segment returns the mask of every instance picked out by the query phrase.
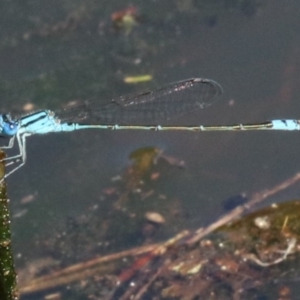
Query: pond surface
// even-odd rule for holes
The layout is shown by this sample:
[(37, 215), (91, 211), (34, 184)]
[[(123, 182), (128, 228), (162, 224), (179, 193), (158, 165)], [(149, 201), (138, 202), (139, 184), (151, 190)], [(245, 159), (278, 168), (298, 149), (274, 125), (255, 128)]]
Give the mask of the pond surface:
[[(260, 122), (272, 119), (300, 118), (299, 85), (300, 71), (299, 0), (288, 0), (283, 2), (259, 1), (194, 1), (187, 0), (167, 1), (131, 1), (120, 5), (119, 1), (26, 1), (21, 3), (13, 0), (1, 4), (0, 81), (1, 110), (16, 115), (43, 108), (58, 109), (72, 101), (97, 100), (104, 102), (115, 97), (154, 89), (168, 83), (192, 77), (211, 78), (220, 83), (225, 91), (222, 99), (209, 107), (167, 122), (167, 124), (211, 125)], [(138, 149), (159, 149), (159, 158), (150, 174), (159, 173), (161, 180), (152, 188), (157, 198), (164, 197), (179, 205), (180, 226), (170, 222), (165, 230), (151, 239), (165, 239), (181, 228), (196, 228), (212, 221), (224, 212), (223, 201), (237, 195), (247, 195), (274, 185), (294, 175), (299, 169), (299, 145), (297, 132), (218, 132), (200, 133), (178, 132), (151, 132), (89, 130), (28, 137), (26, 165), (8, 179), (8, 192), (11, 202), (13, 244), (17, 269), (47, 251), (43, 241), (44, 237), (66, 231), (69, 223), (97, 207), (100, 219), (109, 219), (112, 204), (116, 207), (115, 199), (107, 196), (111, 191), (132, 190), (137, 186), (129, 184), (127, 171), (135, 167), (129, 156)], [(140, 236), (133, 234), (127, 244), (122, 238), (105, 252), (124, 249), (140, 243)], [(290, 200), (299, 197), (299, 185), (273, 197), (269, 202)], [(125, 83), (125, 77), (151, 75), (153, 80), (135, 84)], [(168, 206), (162, 201), (161, 206), (143, 207), (142, 213), (148, 210), (158, 211), (167, 218)], [(120, 176), (121, 181), (124, 186), (117, 186)]]

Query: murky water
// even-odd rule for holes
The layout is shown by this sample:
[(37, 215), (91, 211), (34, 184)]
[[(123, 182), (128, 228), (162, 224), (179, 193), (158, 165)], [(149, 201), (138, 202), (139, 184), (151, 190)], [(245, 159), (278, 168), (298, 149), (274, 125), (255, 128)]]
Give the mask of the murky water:
[[(295, 0), (251, 6), (251, 1), (241, 6), (232, 2), (220, 1), (213, 4), (204, 4), (188, 1), (146, 3), (138, 1), (130, 2), (137, 10), (136, 24), (129, 28), (116, 29), (111, 20), (111, 15), (125, 8), (116, 1), (77, 1), (43, 3), (32, 1), (21, 5), (16, 1), (7, 2), (1, 11), (0, 76), (1, 110), (21, 114), (25, 106), (32, 103), (33, 109), (44, 108), (56, 108), (73, 100), (96, 99), (102, 101), (128, 93), (134, 93), (185, 78), (194, 77), (212, 78), (220, 83), (224, 89), (223, 99), (211, 107), (179, 119), (181, 124), (223, 124), (256, 122), (279, 118), (300, 118), (299, 92), (300, 54), (299, 23), (300, 3)], [(169, 196), (179, 200), (187, 216), (185, 226), (195, 227), (207, 223), (222, 212), (222, 200), (244, 193), (250, 193), (267, 188), (293, 175), (299, 168), (299, 152), (298, 133), (272, 132), (207, 133), (143, 132), (123, 132), (87, 131), (68, 134), (53, 134), (41, 137), (29, 137), (28, 142), (28, 160), (25, 166), (8, 180), (8, 192), (11, 199), (13, 239), (17, 266), (34, 257), (35, 240), (54, 229), (57, 224), (64, 224), (67, 218), (76, 216), (94, 205), (107, 205), (100, 201), (103, 189), (112, 186), (111, 178), (122, 173), (129, 163), (129, 156), (132, 151), (145, 146), (157, 147), (163, 150), (165, 155), (184, 162), (185, 168), (172, 167), (163, 183), (162, 191)], [(133, 85), (124, 83), (125, 76), (151, 74), (154, 81)], [(299, 191), (297, 187), (269, 201), (283, 201), (298, 197)], [(28, 195), (35, 201), (21, 204)]]

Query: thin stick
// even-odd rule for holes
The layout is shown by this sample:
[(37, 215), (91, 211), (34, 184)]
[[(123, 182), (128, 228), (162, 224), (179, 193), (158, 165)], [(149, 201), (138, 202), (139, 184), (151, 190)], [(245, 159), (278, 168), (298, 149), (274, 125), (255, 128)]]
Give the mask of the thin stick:
[(230, 222), (234, 219), (241, 217), (244, 213), (252, 208), (257, 204), (262, 202), (267, 198), (276, 194), (284, 190), (299, 181), (300, 181), (300, 173), (296, 173), (294, 176), (268, 190), (262, 191), (254, 194), (246, 204), (239, 206), (227, 214), (222, 217), (218, 220), (207, 227), (198, 229), (193, 237), (187, 241), (188, 246), (196, 243), (205, 236), (219, 228), (224, 225)]

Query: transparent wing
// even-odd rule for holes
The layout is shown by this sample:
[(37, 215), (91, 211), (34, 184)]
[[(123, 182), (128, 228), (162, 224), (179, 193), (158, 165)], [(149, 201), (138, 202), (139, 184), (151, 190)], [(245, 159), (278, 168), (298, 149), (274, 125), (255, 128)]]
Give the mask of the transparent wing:
[(161, 121), (208, 106), (222, 94), (222, 88), (217, 82), (208, 79), (194, 78), (174, 83), (159, 89), (134, 96), (125, 96), (112, 100), (106, 104), (101, 104), (96, 101), (89, 101), (69, 107), (57, 113), (57, 116), (64, 122), (71, 122), (91, 124), (117, 124), (121, 125), (152, 124), (158, 121)]

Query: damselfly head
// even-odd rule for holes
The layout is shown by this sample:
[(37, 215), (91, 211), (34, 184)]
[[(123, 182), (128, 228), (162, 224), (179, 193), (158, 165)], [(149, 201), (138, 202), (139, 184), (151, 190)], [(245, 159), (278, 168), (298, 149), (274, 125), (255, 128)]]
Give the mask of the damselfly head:
[(10, 114), (4, 114), (0, 116), (0, 133), (1, 135), (11, 137), (9, 136), (14, 136), (17, 132), (19, 128), (19, 120), (12, 120)]

